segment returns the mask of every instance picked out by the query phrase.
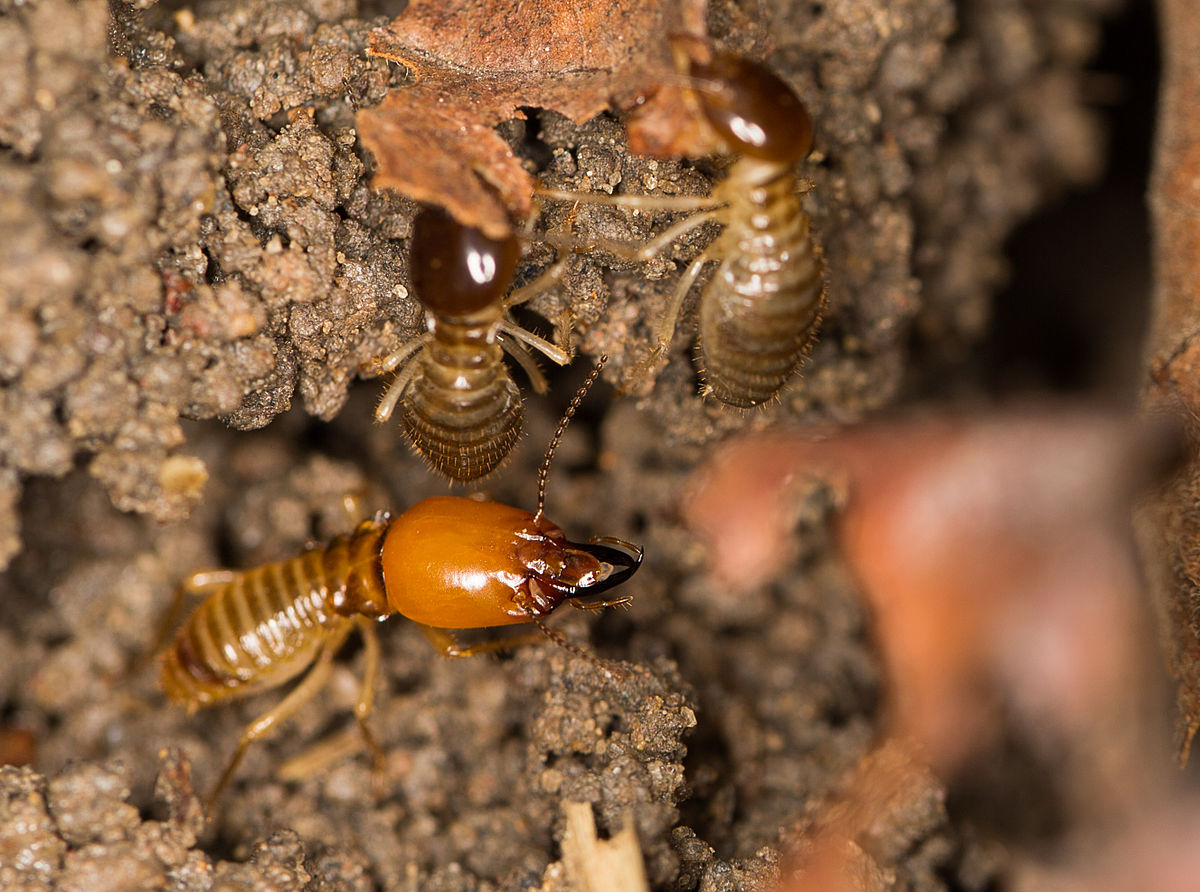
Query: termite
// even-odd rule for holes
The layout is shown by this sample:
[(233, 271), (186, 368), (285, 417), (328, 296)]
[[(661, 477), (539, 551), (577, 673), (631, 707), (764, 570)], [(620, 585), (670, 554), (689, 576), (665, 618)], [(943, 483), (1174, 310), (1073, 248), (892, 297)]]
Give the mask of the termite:
[(246, 570), (217, 570), (192, 574), (182, 584), (164, 629), (173, 623), (189, 593), (206, 597), (181, 627), (161, 658), (161, 684), (169, 699), (191, 712), (276, 687), (307, 672), (292, 692), (247, 726), (209, 801), (214, 803), (236, 770), (250, 744), (266, 736), (313, 698), (330, 678), (334, 656), (356, 627), (365, 641), (364, 673), (354, 715), (378, 768), (383, 754), (368, 726), (379, 663), (379, 644), (373, 623), (398, 614), (418, 623), (432, 643), (446, 656), (465, 656), (509, 646), (540, 634), (602, 666), (600, 660), (563, 637), (543, 620), (563, 603), (591, 611), (629, 603), (629, 596), (603, 600), (600, 595), (628, 580), (641, 564), (641, 548), (611, 536), (573, 543), (543, 512), (550, 463), (570, 420), (600, 370), (602, 359), (573, 399), (550, 442), (539, 470), (536, 512), (462, 497), (427, 497), (394, 518), (382, 513), (348, 533), (292, 558)]
[(809, 184), (800, 182), (794, 167), (810, 153), (813, 143), (813, 121), (795, 91), (764, 66), (727, 52), (714, 52), (706, 63), (687, 56), (679, 39), (674, 46), (685, 74), (685, 94), (698, 112), (716, 146), (738, 157), (708, 197), (613, 195), (540, 190), (542, 197), (617, 205), (634, 209), (679, 210), (694, 212), (637, 249), (620, 251), (643, 261), (651, 258), (685, 233), (711, 220), (724, 225), (720, 235), (690, 265), (680, 279), (667, 308), (654, 330), (656, 346), (650, 362), (668, 349), (684, 302), (706, 264), (716, 260), (719, 266), (702, 293), (699, 306), (699, 350), (704, 392), (728, 405), (747, 409), (773, 398), (801, 366), (819, 326), (826, 299), (823, 256), (811, 235), (811, 221), (801, 202)]
[(428, 332), (382, 360), (384, 371), (399, 370), (376, 410), (377, 421), (385, 423), (399, 406), (400, 422), (414, 448), (435, 470), (456, 481), (471, 481), (491, 473), (507, 456), (521, 435), (524, 403), (502, 357), (506, 350), (525, 370), (538, 393), (545, 393), (546, 381), (525, 346), (533, 347), (561, 366), (571, 358), (561, 348), (521, 328), (508, 317), (508, 311), (545, 288), (547, 278), (555, 278), (561, 270), (554, 268), (531, 284), (508, 293), (521, 252), (516, 236), (495, 239), (460, 223), (441, 208), (424, 208), (414, 219), (409, 262), (413, 287), (425, 309)]

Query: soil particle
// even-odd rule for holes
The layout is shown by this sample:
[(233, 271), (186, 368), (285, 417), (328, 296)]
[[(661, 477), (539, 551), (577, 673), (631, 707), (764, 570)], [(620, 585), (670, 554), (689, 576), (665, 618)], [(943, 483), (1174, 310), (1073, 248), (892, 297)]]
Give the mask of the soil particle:
[(92, 842), (105, 843), (125, 839), (140, 821), (137, 810), (124, 801), (129, 795), (128, 780), (119, 769), (88, 765), (77, 765), (52, 779), (49, 784), (49, 806), (56, 819), (59, 832), (67, 844), (78, 849)]
[[(303, 890), (314, 879), (305, 866), (305, 850), (294, 831), (279, 830), (252, 846), (247, 862), (214, 862), (195, 849), (196, 833), (203, 824), (197, 797), (190, 786), (187, 765), (176, 752), (163, 753), (163, 771), (160, 776), (159, 799), (167, 805), (171, 817), (166, 821), (143, 820), (129, 802), (128, 774), (117, 762), (104, 766), (73, 765), (49, 783), (27, 769), (0, 768), (0, 794), (3, 798), (3, 819), (0, 823), (0, 880), (6, 889), (125, 890), (133, 889), (216, 890), (272, 889)], [(315, 860), (318, 877), (344, 877), (348, 882), (331, 888), (362, 889), (362, 868), (354, 869), (332, 851)]]
[(49, 880), (60, 867), (67, 848), (47, 810), (45, 780), (29, 769), (18, 769), (0, 766), (0, 780), (3, 784), (2, 812), (0, 830), (3, 834), (0, 862), (0, 879), (5, 887), (50, 888)]

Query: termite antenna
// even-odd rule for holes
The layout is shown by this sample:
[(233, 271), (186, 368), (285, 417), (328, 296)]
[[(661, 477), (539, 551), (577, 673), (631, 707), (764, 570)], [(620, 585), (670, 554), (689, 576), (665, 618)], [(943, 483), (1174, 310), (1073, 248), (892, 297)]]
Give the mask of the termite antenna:
[(591, 664), (611, 678), (618, 678), (622, 671), (571, 640), (557, 630), (550, 627), (540, 617), (530, 613), (529, 618), (546, 637), (565, 650)]
[(578, 390), (565, 412), (550, 442), (538, 473), (537, 508), (533, 518), (536, 523), (544, 515), (544, 502), (550, 465), (567, 427), (587, 393), (598, 377), (608, 358), (607, 354), (603, 354), (598, 359), (595, 366)]

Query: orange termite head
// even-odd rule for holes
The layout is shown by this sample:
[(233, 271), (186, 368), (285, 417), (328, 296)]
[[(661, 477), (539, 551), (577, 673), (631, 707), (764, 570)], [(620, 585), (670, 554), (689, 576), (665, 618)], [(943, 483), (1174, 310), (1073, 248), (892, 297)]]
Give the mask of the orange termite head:
[(417, 297), (434, 313), (452, 317), (469, 316), (499, 301), (511, 284), (520, 256), (520, 247), (515, 235), (493, 240), (478, 229), (463, 225), (440, 207), (424, 207), (413, 221), (410, 260), (410, 274)]
[(730, 53), (716, 52), (709, 61), (689, 60), (687, 74), (693, 82), (692, 89), (704, 117), (717, 135), (736, 153), (778, 164), (792, 164), (806, 158), (813, 146), (813, 121), (807, 110), (795, 92), (780, 78), (763, 66)]
[(627, 580), (640, 566), (642, 550), (619, 540), (603, 539), (584, 544), (569, 541), (559, 526), (527, 511), (497, 503), (458, 497), (436, 497), (423, 500), (393, 520), (382, 545), (383, 579), (390, 608), (419, 623), (440, 628), (471, 629), (527, 623), (548, 614), (565, 601), (584, 608), (595, 597)]

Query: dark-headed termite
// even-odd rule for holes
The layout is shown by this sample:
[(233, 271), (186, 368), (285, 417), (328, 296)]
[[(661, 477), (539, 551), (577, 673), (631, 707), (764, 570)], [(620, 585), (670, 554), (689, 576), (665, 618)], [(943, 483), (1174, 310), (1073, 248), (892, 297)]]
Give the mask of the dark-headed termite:
[(699, 342), (705, 391), (730, 406), (750, 408), (772, 398), (800, 366), (815, 335), (825, 303), (824, 268), (822, 253), (811, 237), (811, 221), (801, 202), (806, 186), (799, 183), (793, 167), (810, 153), (813, 140), (812, 120), (802, 102), (787, 84), (763, 66), (729, 53), (715, 52), (706, 63), (688, 57), (682, 39), (674, 42), (688, 83), (685, 93), (719, 145), (739, 156), (708, 197), (612, 195), (541, 190), (542, 197), (618, 205), (636, 209), (685, 210), (694, 212), (634, 251), (616, 249), (647, 261), (686, 232), (708, 221), (721, 222), (724, 231), (687, 267), (655, 332), (655, 358), (668, 349), (684, 300), (708, 261), (720, 264), (699, 300)]
[[(161, 682), (168, 698), (192, 711), (276, 687), (306, 672), (301, 682), (275, 706), (249, 724), (213, 793), (214, 801), (235, 771), (249, 745), (268, 734), (314, 697), (328, 680), (335, 655), (355, 627), (365, 642), (364, 676), (354, 714), (378, 765), (382, 754), (368, 727), (379, 661), (379, 647), (373, 622), (398, 614), (418, 623), (445, 656), (464, 656), (508, 646), (533, 636), (511, 634), (517, 624), (531, 624), (560, 645), (601, 665), (599, 661), (544, 624), (544, 618), (564, 602), (589, 611), (627, 603), (629, 598), (602, 599), (598, 596), (628, 579), (640, 566), (642, 549), (618, 538), (594, 538), (585, 544), (569, 541), (561, 528), (544, 517), (546, 483), (551, 461), (569, 421), (601, 368), (603, 358), (571, 402), (549, 445), (539, 471), (537, 508), (534, 513), (493, 502), (454, 497), (427, 498), (392, 519), (382, 513), (349, 533), (289, 559), (246, 570), (221, 570), (196, 573), (183, 582), (167, 624), (173, 624), (188, 593), (207, 596), (180, 629), (161, 659)], [(494, 630), (499, 633), (466, 644), (462, 630)]]
[[(384, 370), (401, 370), (385, 392), (376, 412), (377, 421), (385, 422), (399, 406), (400, 421), (415, 449), (438, 471), (457, 481), (470, 481), (490, 473), (505, 459), (519, 438), (523, 421), (523, 401), (502, 357), (505, 350), (524, 368), (538, 393), (546, 391), (545, 379), (526, 349), (527, 344), (562, 366), (570, 359), (566, 352), (509, 320), (508, 310), (546, 288), (546, 276), (507, 295), (521, 251), (515, 236), (495, 240), (476, 229), (462, 225), (440, 208), (425, 208), (413, 221), (410, 267), (413, 288), (426, 310), (428, 332), (381, 361)], [(556, 277), (560, 270), (552, 266), (548, 277)]]

